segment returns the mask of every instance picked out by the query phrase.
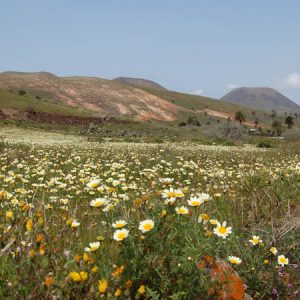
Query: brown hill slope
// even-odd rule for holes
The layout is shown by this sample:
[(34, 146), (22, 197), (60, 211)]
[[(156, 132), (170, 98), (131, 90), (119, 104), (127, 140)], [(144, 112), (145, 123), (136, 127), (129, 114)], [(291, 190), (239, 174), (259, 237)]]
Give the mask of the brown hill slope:
[(122, 77), (119, 77), (112, 80), (125, 84), (134, 85), (132, 86), (151, 88), (167, 90), (164, 87), (153, 81), (141, 78)]
[[(32, 106), (36, 111), (49, 112), (55, 112), (66, 111), (66, 108), (72, 108), (71, 115), (76, 115), (101, 116), (105, 115), (114, 117), (127, 116), (138, 120), (179, 121), (185, 120), (191, 116), (197, 117), (201, 123), (206, 124), (212, 118), (216, 119), (219, 118), (223, 119), (227, 118), (239, 110), (243, 111), (247, 120), (259, 118), (260, 123), (269, 122), (266, 113), (256, 110), (255, 117), (252, 109), (227, 102), (217, 100), (210, 98), (174, 92), (163, 89), (144, 87), (138, 87), (120, 83), (114, 80), (107, 80), (95, 77), (59, 77), (47, 72), (32, 73), (10, 72), (0, 73), (0, 90), (14, 92), (10, 93), (5, 92), (0, 98), (0, 108), (20, 108), (25, 109)], [(26, 92), (25, 96), (15, 97), (21, 89)], [(51, 108), (51, 103), (61, 104)], [(51, 110), (47, 111), (48, 105)]]
[(0, 73), (0, 89), (5, 90), (24, 90), (29, 95), (38, 96), (58, 102), (62, 102), (74, 107), (78, 106), (88, 110), (111, 115), (127, 115), (132, 116), (138, 119), (154, 119), (164, 121), (172, 121), (176, 119), (176, 115), (178, 111), (183, 109), (174, 104), (140, 89), (114, 81), (102, 79), (94, 77), (58, 77), (50, 73), (43, 72), (35, 73), (7, 72)]

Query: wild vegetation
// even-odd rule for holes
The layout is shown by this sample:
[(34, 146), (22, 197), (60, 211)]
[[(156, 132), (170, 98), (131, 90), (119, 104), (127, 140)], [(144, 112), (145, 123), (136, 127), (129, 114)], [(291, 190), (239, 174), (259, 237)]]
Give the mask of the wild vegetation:
[[(146, 110), (139, 114), (109, 114), (67, 105), (56, 99), (56, 84), (48, 92), (25, 88), (21, 85), (18, 90), (0, 91), (0, 298), (9, 299), (232, 299), (296, 299), (300, 297), (299, 256), (300, 175), (299, 119), (297, 114), (267, 113), (203, 97), (182, 94), (149, 87), (141, 87), (139, 92), (131, 86), (127, 87), (117, 82), (86, 78), (66, 78), (65, 96), (71, 91), (66, 87), (74, 87), (81, 83), (86, 87), (92, 82), (101, 84), (107, 97), (111, 97), (111, 84), (121, 92), (130, 91), (130, 97), (147, 95), (149, 102), (140, 104)], [(167, 123), (148, 113), (148, 104), (159, 99), (156, 104), (172, 110), (172, 118)], [(46, 79), (59, 85), (60, 79), (51, 74), (27, 74), (37, 83)], [(98, 99), (93, 93), (93, 101)]]
[[(0, 196), (1, 200), (0, 231), (0, 298), (7, 299), (118, 299), (225, 299), (224, 293), (233, 293), (237, 299), (243, 299), (245, 293), (256, 299), (299, 299), (300, 285), (299, 269), (300, 259), (299, 243), (300, 231), (300, 157), (297, 149), (261, 149), (253, 147), (237, 147), (203, 146), (190, 143), (146, 143), (106, 142), (102, 143), (82, 141), (76, 136), (60, 137), (50, 133), (44, 135), (21, 131), (19, 138), (8, 138), (0, 144)], [(236, 288), (233, 292), (229, 285), (233, 283)]]
[(17, 113), (17, 114), (26, 112), (29, 108), (39, 112), (55, 113), (58, 114), (76, 116), (93, 116), (92, 112), (82, 109), (69, 106), (62, 103), (57, 103), (46, 98), (41, 98), (40, 96), (36, 96), (26, 95), (26, 92), (22, 90), (15, 92), (4, 91), (0, 90), (0, 109), (4, 111), (9, 110), (7, 113), (11, 112), (12, 114)]

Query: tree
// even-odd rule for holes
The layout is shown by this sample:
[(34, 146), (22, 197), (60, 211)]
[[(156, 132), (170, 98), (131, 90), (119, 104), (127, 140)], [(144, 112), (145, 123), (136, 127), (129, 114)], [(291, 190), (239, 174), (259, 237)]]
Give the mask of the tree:
[(290, 130), (294, 124), (294, 118), (291, 116), (287, 116), (285, 120), (285, 122), (287, 125)]
[(272, 123), (273, 135), (276, 134), (278, 136), (280, 136), (282, 132), (282, 124), (277, 120), (276, 120)]
[(192, 126), (201, 126), (200, 122), (197, 120), (195, 116), (191, 116), (189, 117), (188, 117), (187, 121), (187, 125)]
[(273, 110), (271, 116), (272, 120), (273, 119), (276, 117), (277, 113), (277, 112)]
[(242, 111), (237, 111), (235, 114), (235, 120), (242, 124), (246, 120), (244, 115)]

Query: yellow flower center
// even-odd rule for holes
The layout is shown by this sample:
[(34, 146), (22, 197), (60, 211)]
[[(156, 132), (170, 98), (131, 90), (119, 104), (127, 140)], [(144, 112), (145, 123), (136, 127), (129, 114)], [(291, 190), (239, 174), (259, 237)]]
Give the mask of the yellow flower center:
[(144, 226), (144, 230), (148, 231), (151, 230), (152, 227), (151, 224), (147, 223), (149, 224), (145, 224)]
[(202, 214), (201, 216), (203, 220), (208, 220), (209, 218), (207, 214)]
[(279, 258), (280, 263), (285, 264), (286, 263), (286, 259), (282, 257)]
[(118, 234), (118, 239), (124, 239), (126, 234), (123, 232), (122, 232)]
[(223, 234), (227, 233), (227, 228), (222, 226), (221, 225), (218, 229), (219, 233)]

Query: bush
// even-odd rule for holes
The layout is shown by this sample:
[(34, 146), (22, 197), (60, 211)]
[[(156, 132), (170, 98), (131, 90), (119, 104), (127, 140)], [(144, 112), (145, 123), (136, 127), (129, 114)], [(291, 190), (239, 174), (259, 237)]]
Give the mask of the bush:
[(183, 127), (187, 125), (185, 121), (182, 121), (178, 123), (178, 126)]
[(263, 141), (261, 143), (260, 141), (257, 145), (258, 148), (271, 148), (271, 144), (269, 142)]
[(214, 138), (221, 139), (234, 139), (232, 140), (243, 139), (247, 137), (248, 137), (247, 128), (239, 123), (237, 122), (226, 122), (228, 123), (218, 124), (215, 126), (205, 130), (207, 135)]
[(18, 93), (21, 97), (22, 96), (26, 94), (26, 91), (22, 90), (19, 90)]
[(290, 140), (300, 140), (300, 128), (292, 128), (292, 129), (285, 131), (282, 135), (285, 139)]
[(213, 143), (213, 144), (217, 145), (228, 146), (235, 146), (235, 143), (231, 141), (221, 138), (218, 138), (214, 140)]
[(4, 152), (3, 151), (6, 147), (6, 142), (5, 144), (4, 139), (0, 138), (0, 152)]

